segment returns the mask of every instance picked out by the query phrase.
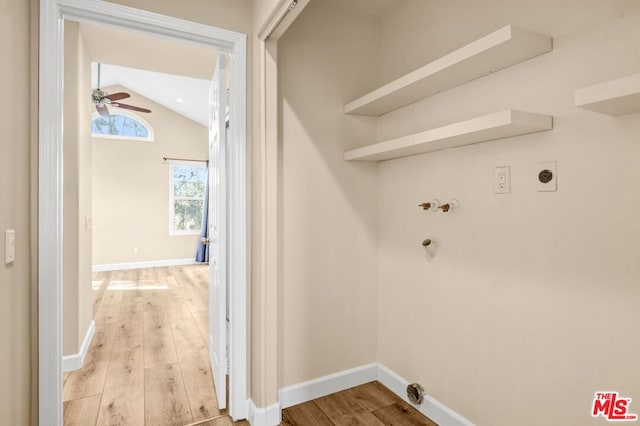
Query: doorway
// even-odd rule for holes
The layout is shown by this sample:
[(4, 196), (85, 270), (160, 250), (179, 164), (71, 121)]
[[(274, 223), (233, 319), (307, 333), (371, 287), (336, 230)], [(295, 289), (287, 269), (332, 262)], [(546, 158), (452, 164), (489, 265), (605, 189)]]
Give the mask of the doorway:
[(230, 213), (229, 234), (229, 315), (230, 319), (229, 342), (229, 411), (234, 419), (246, 418), (247, 411), (246, 372), (246, 311), (247, 307), (246, 252), (246, 115), (246, 35), (99, 1), (54, 0), (42, 2), (41, 15), (40, 39), (39, 212), (39, 410), (40, 424), (62, 425), (62, 273), (63, 269), (62, 206), (62, 124), (63, 34), (64, 20), (105, 24), (158, 36), (196, 43), (229, 53), (233, 56), (230, 72), (233, 89), (230, 100), (230, 114), (233, 118), (229, 130), (229, 209)]
[[(208, 251), (199, 243), (203, 230), (207, 179), (209, 92), (220, 53), (212, 49), (117, 29), (66, 20), (65, 24), (64, 161), (64, 210), (65, 234), (63, 307), (64, 373), (63, 380), (64, 422), (69, 425), (140, 424), (188, 424), (226, 415), (226, 399), (215, 392), (210, 365)], [(70, 372), (65, 367), (78, 351), (68, 346), (73, 339), (90, 342)], [(217, 387), (226, 390), (224, 377), (217, 379)], [(86, 283), (93, 282), (93, 297), (83, 293), (90, 291)], [(75, 270), (83, 272), (81, 277), (69, 277)], [(93, 318), (88, 308), (94, 298)], [(204, 251), (196, 260), (196, 247)], [(93, 338), (84, 330), (95, 330)], [(78, 218), (86, 226), (77, 226)]]

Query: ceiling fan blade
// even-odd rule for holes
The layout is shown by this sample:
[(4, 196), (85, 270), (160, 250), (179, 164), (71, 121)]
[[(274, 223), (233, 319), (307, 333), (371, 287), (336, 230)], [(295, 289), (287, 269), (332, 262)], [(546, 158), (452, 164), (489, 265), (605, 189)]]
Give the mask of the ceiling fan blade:
[(119, 92), (117, 93), (109, 94), (102, 97), (105, 98), (106, 98), (112, 101), (117, 101), (123, 99), (129, 98), (130, 96), (130, 94), (123, 92)]
[(109, 105), (116, 107), (127, 109), (139, 112), (147, 113), (151, 113), (151, 110), (144, 108), (139, 107), (120, 103), (112, 103)]
[(98, 112), (101, 116), (109, 116), (110, 114), (108, 108), (104, 105), (96, 105), (96, 108)]

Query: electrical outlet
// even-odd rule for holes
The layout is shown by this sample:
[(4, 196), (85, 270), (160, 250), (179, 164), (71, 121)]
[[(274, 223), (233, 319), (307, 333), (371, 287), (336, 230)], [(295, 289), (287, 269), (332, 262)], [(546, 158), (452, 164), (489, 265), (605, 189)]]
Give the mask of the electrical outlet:
[(133, 253), (134, 254), (138, 254), (140, 253), (140, 249), (136, 247), (135, 248), (134, 247), (132, 251)]
[(537, 190), (540, 192), (552, 192), (557, 191), (557, 163), (554, 161), (550, 161), (548, 162), (540, 162), (538, 165), (536, 180), (537, 180)]
[(495, 168), (494, 173), (494, 192), (497, 194), (505, 194), (510, 193), (511, 189), (510, 176), (510, 166), (504, 166)]

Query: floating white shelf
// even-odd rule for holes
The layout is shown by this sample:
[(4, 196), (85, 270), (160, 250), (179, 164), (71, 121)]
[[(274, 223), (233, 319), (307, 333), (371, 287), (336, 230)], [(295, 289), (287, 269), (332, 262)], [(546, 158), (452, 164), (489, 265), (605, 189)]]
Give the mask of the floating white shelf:
[(610, 81), (579, 89), (574, 92), (574, 98), (575, 106), (581, 108), (612, 116), (619, 116), (636, 112), (640, 112), (640, 74), (634, 75)]
[(381, 115), (430, 96), (436, 93), (462, 84), (552, 50), (552, 39), (548, 36), (508, 25), (442, 57), (383, 86), (345, 105), (344, 112), (348, 114), (371, 115)]
[(437, 128), (364, 147), (345, 152), (344, 160), (371, 161), (380, 161), (472, 144), (548, 130), (553, 129), (553, 117), (545, 115), (513, 110), (503, 111)]

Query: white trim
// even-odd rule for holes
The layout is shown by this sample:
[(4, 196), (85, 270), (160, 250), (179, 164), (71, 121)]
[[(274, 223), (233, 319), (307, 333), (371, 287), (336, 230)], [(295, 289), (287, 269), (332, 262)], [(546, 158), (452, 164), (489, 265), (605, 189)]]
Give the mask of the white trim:
[(62, 127), (63, 37), (64, 19), (96, 23), (194, 43), (231, 53), (232, 58), (231, 77), (232, 84), (231, 99), (230, 146), (233, 160), (229, 176), (234, 190), (231, 205), (231, 234), (236, 238), (232, 251), (231, 268), (233, 272), (231, 299), (231, 343), (230, 414), (236, 419), (246, 418), (247, 410), (247, 280), (246, 201), (248, 192), (246, 147), (247, 139), (247, 74), (247, 35), (99, 0), (40, 0), (39, 99), (38, 262), (38, 394), (39, 398), (38, 417), (40, 425), (59, 426), (63, 425), (62, 404), (62, 256), (63, 251), (62, 228)]
[(137, 269), (157, 267), (191, 265), (199, 263), (193, 258), (184, 258), (182, 259), (170, 259), (150, 261), (132, 262), (127, 263), (103, 264), (93, 265), (92, 272), (98, 272), (122, 270)]
[(62, 255), (63, 251), (62, 234), (62, 112), (61, 104), (63, 74), (62, 70), (63, 22), (60, 18), (59, 5), (54, 1), (40, 0), (39, 92), (39, 133), (38, 222), (38, 399), (39, 426), (63, 426), (62, 391)]
[[(259, 28), (257, 46), (258, 56), (254, 62), (254, 72), (258, 79), (258, 83), (254, 88), (254, 99), (259, 105), (256, 122), (260, 124), (254, 131), (256, 142), (252, 145), (257, 147), (260, 160), (260, 188), (256, 188), (259, 196), (252, 199), (258, 202), (260, 230), (258, 241), (253, 241), (259, 248), (261, 256), (260, 269), (251, 273), (256, 279), (253, 283), (256, 292), (263, 296), (256, 300), (252, 310), (259, 328), (254, 334), (261, 337), (252, 341), (252, 353), (258, 365), (253, 374), (261, 373), (253, 380), (258, 384), (252, 388), (254, 398), (271, 400), (271, 396), (278, 390), (279, 367), (278, 345), (268, 343), (278, 341), (279, 301), (279, 260), (282, 255), (278, 238), (280, 217), (278, 209), (279, 164), (278, 133), (278, 82), (277, 51), (278, 39), (308, 4), (310, 0), (300, 0), (292, 11), (288, 10), (292, 0), (279, 0), (271, 8), (271, 12)], [(232, 245), (240, 236), (231, 235), (230, 240)], [(231, 187), (231, 198), (236, 194)], [(234, 376), (232, 359), (231, 375)]]
[(248, 415), (247, 419), (251, 426), (277, 426), (282, 422), (280, 405), (277, 403), (271, 405), (265, 408), (259, 408), (254, 404), (252, 400), (248, 400)]
[(284, 388), (279, 391), (279, 398), (282, 408), (286, 408), (321, 397), (373, 381), (377, 379), (378, 366), (374, 363), (363, 366), (354, 368), (325, 376)]
[(77, 354), (63, 356), (62, 363), (62, 372), (74, 371), (82, 368), (89, 347), (93, 337), (95, 333), (95, 321), (92, 320), (88, 328), (79, 351)]
[(260, 109), (260, 160), (261, 166), (260, 187), (260, 270), (254, 273), (259, 276), (256, 292), (263, 295), (252, 311), (258, 316), (256, 322), (259, 328), (256, 332), (260, 339), (252, 342), (252, 350), (259, 363), (260, 376), (257, 380), (259, 385), (252, 388), (254, 397), (268, 399), (278, 391), (279, 372), (278, 353), (278, 345), (268, 343), (278, 341), (279, 319), (279, 262), (281, 251), (278, 238), (279, 232), (279, 199), (278, 192), (279, 185), (278, 112), (277, 41), (260, 41), (260, 76), (261, 80)]
[[(374, 363), (343, 371), (284, 388), (279, 391), (279, 399), (280, 405), (283, 409), (334, 393), (377, 380), (399, 397), (419, 411), (441, 426), (475, 426), (472, 422), (429, 395), (425, 395), (424, 401), (421, 405), (411, 404), (406, 395), (406, 388), (409, 382), (386, 367), (378, 363)], [(256, 425), (267, 426), (277, 425), (279, 423), (256, 423)], [(251, 406), (252, 402), (250, 401), (250, 410), (268, 410), (274, 406), (270, 406), (265, 409), (257, 409)]]
[(440, 426), (475, 426), (472, 422), (429, 395), (425, 395), (423, 403), (419, 405), (413, 404), (408, 400), (406, 393), (406, 388), (409, 383), (408, 381), (386, 367), (378, 363), (377, 380), (417, 410), (428, 417)]

